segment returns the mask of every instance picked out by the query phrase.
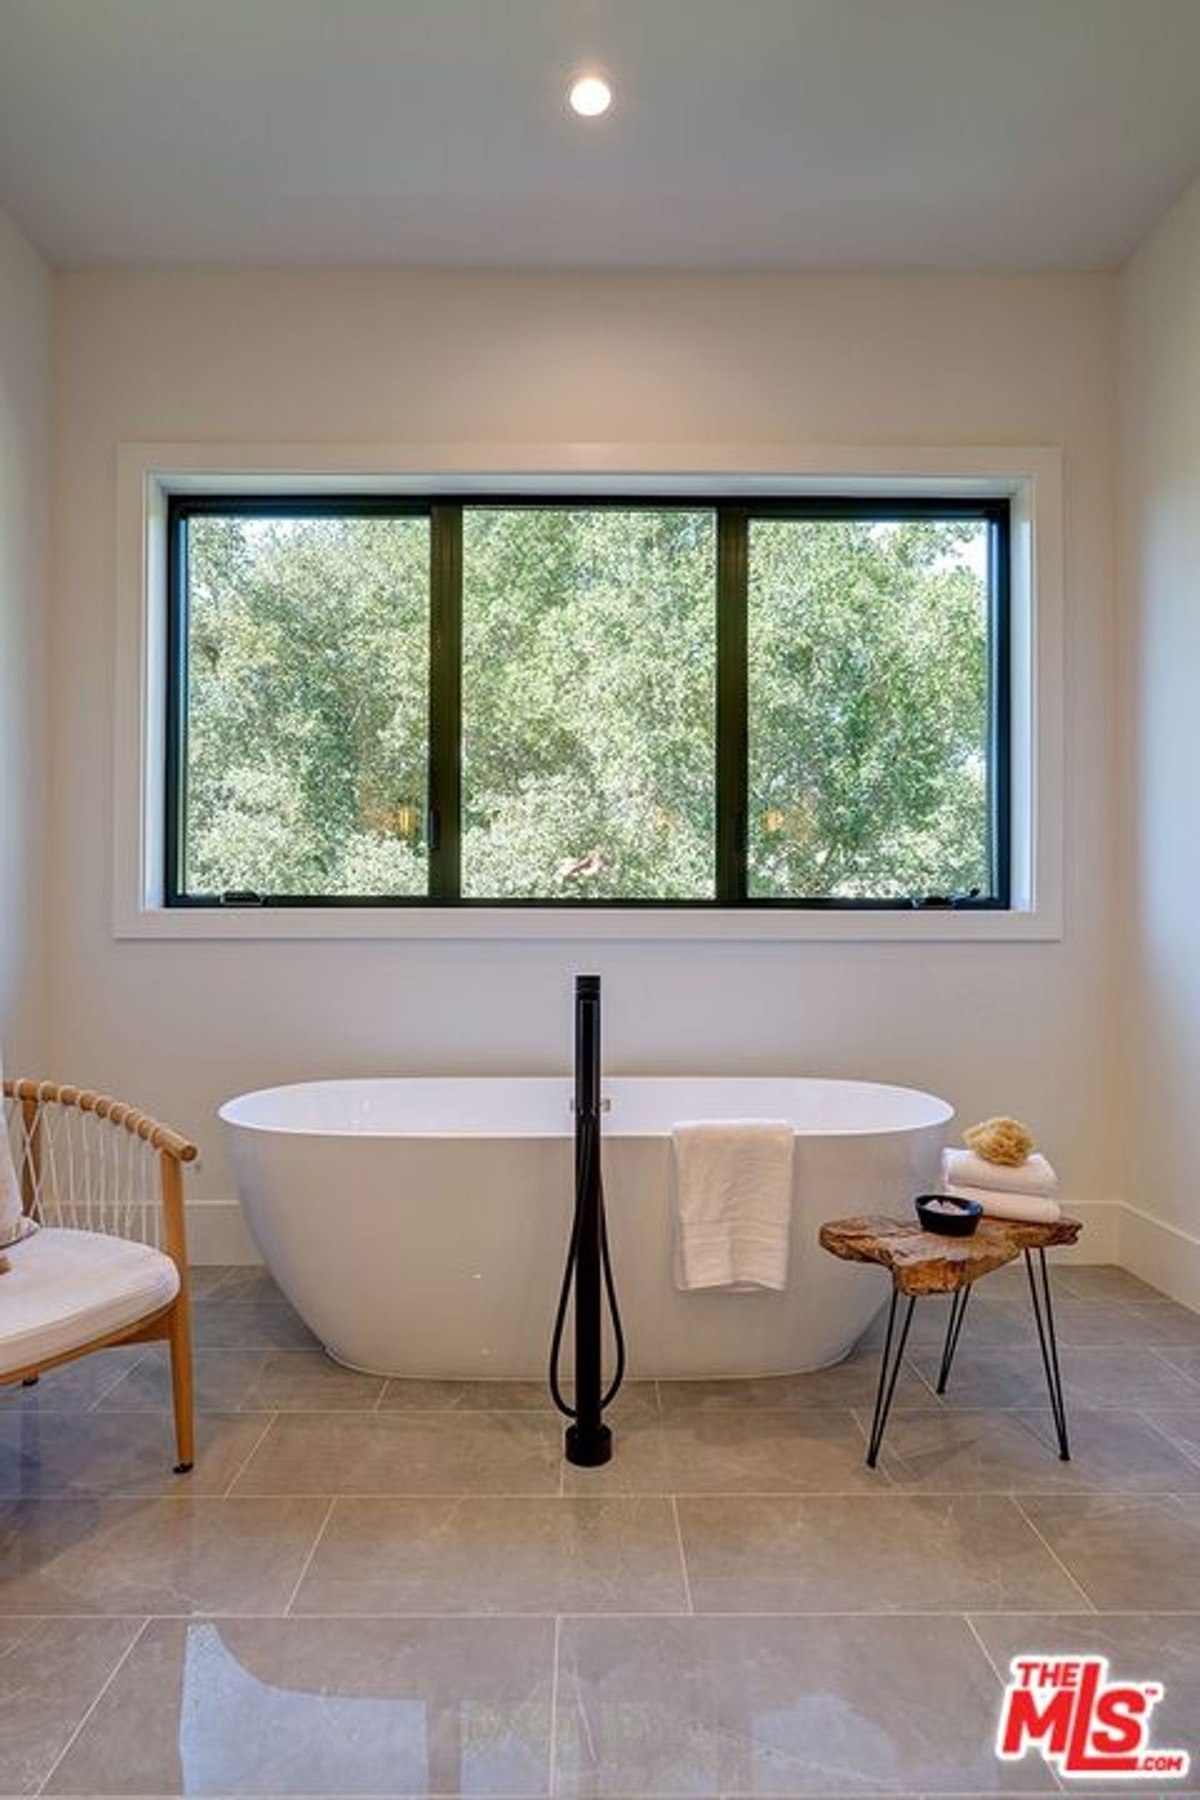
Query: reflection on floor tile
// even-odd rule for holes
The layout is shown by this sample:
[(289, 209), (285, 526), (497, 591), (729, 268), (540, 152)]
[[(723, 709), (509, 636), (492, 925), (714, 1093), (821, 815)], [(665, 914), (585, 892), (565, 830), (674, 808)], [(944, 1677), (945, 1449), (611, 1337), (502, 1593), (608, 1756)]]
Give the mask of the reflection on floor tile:
[(924, 1619), (915, 1656), (913, 1626), (901, 1618), (813, 1618), (644, 1620), (567, 1619), (562, 1625), (556, 1757), (559, 1793), (574, 1796), (647, 1794), (814, 1795), (877, 1789), (937, 1792), (1055, 1791), (1048, 1771), (1000, 1765), (991, 1751), (999, 1690), (994, 1671), (962, 1618)]
[(141, 1629), (141, 1620), (116, 1619), (92, 1620), (0, 1619), (0, 1794), (35, 1793), (68, 1743), (70, 1736)]
[(147, 1347), (140, 1345), (99, 1351), (48, 1371), (29, 1387), (17, 1382), (0, 1387), (0, 1418), (7, 1412), (22, 1408), (40, 1411), (87, 1411), (125, 1377), (147, 1354)]
[(391, 1621), (270, 1620), (152, 1621), (54, 1773), (46, 1792), (80, 1795), (544, 1795), (548, 1792), (554, 1628), (552, 1620)]
[(62, 1500), (0, 1502), (0, 1612), (31, 1614), (164, 1614), (202, 1612), (267, 1613), (285, 1610), (328, 1509), (320, 1499), (226, 1501), (175, 1497), (161, 1500)]
[(202, 1414), (197, 1417), (195, 1468), (186, 1477), (173, 1474), (175, 1451), (172, 1422), (166, 1413), (125, 1414), (92, 1412), (80, 1415), (24, 1413), (0, 1416), (0, 1496), (50, 1497), (159, 1494), (223, 1494), (262, 1434), (266, 1420), (247, 1416)]
[(672, 1502), (663, 1498), (599, 1499), (346, 1500), (337, 1502), (294, 1604), (296, 1614), (440, 1614), (444, 1613), (681, 1612), (688, 1608)]

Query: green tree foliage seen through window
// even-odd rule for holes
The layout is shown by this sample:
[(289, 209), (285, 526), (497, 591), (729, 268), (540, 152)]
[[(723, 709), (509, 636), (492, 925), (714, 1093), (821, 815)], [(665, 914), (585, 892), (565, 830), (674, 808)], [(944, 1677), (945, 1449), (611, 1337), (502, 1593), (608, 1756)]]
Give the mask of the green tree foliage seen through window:
[(880, 898), (987, 891), (991, 880), (987, 770), (988, 688), (987, 526), (977, 520), (752, 520), (749, 543), (749, 893), (760, 897)]
[(709, 899), (714, 893), (715, 801), (715, 518), (711, 510), (470, 509), (463, 519), (463, 892), (472, 897)]
[(420, 895), (427, 887), (424, 823), (427, 784), (430, 530), (427, 517), (262, 517), (198, 515), (188, 525), (188, 721), (184, 868), (188, 892), (219, 893), (233, 888), (292, 895)]

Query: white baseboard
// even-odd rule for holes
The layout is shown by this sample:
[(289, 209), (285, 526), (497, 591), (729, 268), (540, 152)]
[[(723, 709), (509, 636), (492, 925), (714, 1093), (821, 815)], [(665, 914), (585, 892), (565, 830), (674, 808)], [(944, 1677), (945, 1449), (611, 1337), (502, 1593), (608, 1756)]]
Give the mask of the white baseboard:
[(1121, 1216), (1117, 1259), (1124, 1268), (1177, 1301), (1200, 1312), (1200, 1236), (1169, 1223), (1133, 1205), (1125, 1204), (1120, 1208)]
[[(189, 1201), (187, 1212), (190, 1259), (197, 1266), (217, 1264), (251, 1265), (261, 1263), (237, 1199)], [(1079, 1245), (1055, 1254), (1071, 1263), (1098, 1264), (1122, 1262), (1121, 1245), (1138, 1237), (1137, 1231), (1130, 1229), (1121, 1215), (1134, 1211), (1116, 1202), (1069, 1202), (1069, 1212), (1085, 1222)], [(1195, 1240), (1197, 1298), (1187, 1303), (1200, 1307), (1200, 1240)], [(1147, 1273), (1141, 1277), (1168, 1292), (1174, 1292), (1165, 1281)], [(1143, 1270), (1126, 1263), (1137, 1274)]]

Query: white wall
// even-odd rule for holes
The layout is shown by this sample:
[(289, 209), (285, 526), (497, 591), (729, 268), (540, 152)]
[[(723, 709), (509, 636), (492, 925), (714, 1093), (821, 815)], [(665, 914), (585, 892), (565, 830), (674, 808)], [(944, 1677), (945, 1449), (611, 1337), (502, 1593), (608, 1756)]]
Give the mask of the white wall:
[[(53, 1041), (55, 1065), (75, 1078), (123, 1092), (200, 1138), (206, 1162), (194, 1192), (228, 1193), (212, 1112), (220, 1098), (254, 1084), (359, 1071), (548, 1071), (568, 1066), (570, 972), (590, 966), (606, 977), (608, 1062), (621, 1071), (809, 1071), (907, 1081), (943, 1092), (967, 1117), (1007, 1109), (1034, 1120), (1075, 1198), (1106, 1201), (1119, 1191), (1114, 1038), (1112, 736), (1116, 289), (1114, 279), (456, 276), (81, 272), (57, 281), (55, 443), (56, 545)], [(1059, 943), (974, 945), (383, 943), (117, 943), (110, 932), (111, 691), (116, 445), (151, 440), (231, 442), (680, 442), (1061, 445), (1067, 503), (1068, 823), (1065, 937)]]
[(1125, 549), (1129, 861), (1126, 948), (1128, 1198), (1131, 1204), (1175, 1229), (1166, 1232), (1134, 1219), (1125, 1239), (1132, 1264), (1200, 1306), (1200, 1165), (1196, 1122), (1200, 1119), (1200, 634), (1200, 183), (1198, 179), (1145, 242), (1126, 271), (1123, 286), (1123, 412), (1126, 504)]
[(40, 257), (0, 207), (0, 1029), (10, 1070), (37, 1071), (44, 1040), (40, 984), (44, 809), (46, 791), (44, 670), (50, 382), (50, 282)]

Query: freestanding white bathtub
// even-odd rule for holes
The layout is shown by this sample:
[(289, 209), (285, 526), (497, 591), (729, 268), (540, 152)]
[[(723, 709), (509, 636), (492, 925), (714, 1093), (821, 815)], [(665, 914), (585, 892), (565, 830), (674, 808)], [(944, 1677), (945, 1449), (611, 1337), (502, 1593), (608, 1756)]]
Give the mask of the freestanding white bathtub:
[[(543, 1377), (573, 1206), (572, 1082), (565, 1078), (356, 1079), (285, 1086), (243, 1095), (221, 1108), (236, 1180), (253, 1239), (278, 1284), (334, 1358), (367, 1371), (413, 1377)], [(819, 1223), (837, 1215), (907, 1209), (913, 1195), (934, 1185), (950, 1106), (933, 1096), (893, 1086), (810, 1079), (617, 1077), (604, 1081), (603, 1168), (612, 1255), (633, 1375), (662, 1377), (743, 1376), (811, 1370), (843, 1357), (869, 1323), (887, 1291), (879, 1271), (837, 1262), (817, 1246)], [(678, 1292), (672, 1280), (671, 1129), (680, 1120), (786, 1118), (796, 1126), (790, 1281), (783, 1293)]]

